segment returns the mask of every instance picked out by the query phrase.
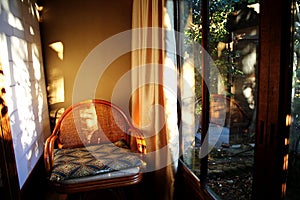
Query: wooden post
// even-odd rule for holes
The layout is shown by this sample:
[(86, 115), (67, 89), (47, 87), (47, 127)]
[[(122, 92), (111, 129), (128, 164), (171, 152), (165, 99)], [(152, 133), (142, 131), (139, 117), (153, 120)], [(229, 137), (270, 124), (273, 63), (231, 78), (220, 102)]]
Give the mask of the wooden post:
[(208, 136), (209, 120), (210, 103), (209, 99), (210, 97), (209, 90), (209, 82), (210, 66), (208, 52), (208, 43), (209, 21), (209, 17), (208, 0), (202, 0), (202, 6), (201, 10), (202, 16), (202, 107), (201, 130), (201, 148), (200, 155), (201, 159), (200, 164), (201, 162), (200, 169), (200, 182), (201, 187), (206, 187), (207, 182), (208, 152), (208, 140), (209, 134)]

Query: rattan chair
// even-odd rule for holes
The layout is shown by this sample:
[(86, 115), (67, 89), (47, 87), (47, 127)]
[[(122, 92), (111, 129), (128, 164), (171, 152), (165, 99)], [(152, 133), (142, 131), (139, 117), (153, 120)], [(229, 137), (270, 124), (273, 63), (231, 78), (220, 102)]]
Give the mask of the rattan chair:
[(55, 189), (58, 193), (63, 193), (68, 194), (84, 192), (93, 190), (113, 188), (127, 186), (139, 183), (142, 178), (142, 170), (145, 165), (143, 161), (143, 157), (146, 152), (146, 146), (144, 138), (141, 132), (136, 128), (132, 124), (121, 109), (108, 101), (92, 99), (77, 103), (66, 109), (57, 122), (52, 133), (46, 140), (44, 150), (44, 159), (47, 175), (47, 179), (51, 187)]

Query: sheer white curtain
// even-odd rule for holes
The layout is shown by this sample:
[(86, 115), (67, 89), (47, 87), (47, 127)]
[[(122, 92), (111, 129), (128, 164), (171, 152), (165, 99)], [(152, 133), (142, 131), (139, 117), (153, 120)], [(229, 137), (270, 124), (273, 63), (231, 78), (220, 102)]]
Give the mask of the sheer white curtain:
[(172, 32), (171, 19), (167, 12), (165, 0), (134, 0), (133, 4), (132, 25), (133, 29), (132, 34), (132, 98), (132, 117), (135, 125), (141, 128), (146, 138), (147, 148), (147, 170), (151, 175), (152, 180), (148, 180), (154, 185), (149, 189), (153, 197), (154, 193), (156, 199), (173, 199), (174, 175), (177, 167), (178, 149), (177, 108), (177, 75), (175, 63), (175, 41)]

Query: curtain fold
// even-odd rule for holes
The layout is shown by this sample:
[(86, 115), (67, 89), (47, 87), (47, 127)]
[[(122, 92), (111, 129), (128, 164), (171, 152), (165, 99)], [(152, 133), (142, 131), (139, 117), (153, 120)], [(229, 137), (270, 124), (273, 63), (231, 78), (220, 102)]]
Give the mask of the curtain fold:
[[(147, 196), (158, 199), (173, 199), (174, 185), (174, 175), (176, 170), (179, 147), (178, 146), (177, 109), (177, 78), (175, 62), (174, 58), (175, 50), (171, 50), (172, 58), (168, 58), (169, 53), (166, 50), (166, 38), (169, 38), (171, 27), (166, 29), (167, 14), (166, 9), (165, 0), (133, 0), (132, 27), (132, 50), (131, 55), (132, 69), (131, 67), (132, 83), (131, 112), (134, 125), (140, 128), (143, 132), (145, 136), (147, 147), (147, 155), (146, 157), (147, 167), (146, 171), (152, 176), (144, 176), (149, 179), (144, 181), (152, 184), (148, 191), (145, 191)], [(171, 41), (173, 42), (173, 47), (176, 41)]]

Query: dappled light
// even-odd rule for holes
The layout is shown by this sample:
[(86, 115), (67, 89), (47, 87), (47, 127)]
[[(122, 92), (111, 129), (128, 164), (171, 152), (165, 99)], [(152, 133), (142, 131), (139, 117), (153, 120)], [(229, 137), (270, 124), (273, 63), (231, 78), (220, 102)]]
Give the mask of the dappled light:
[(24, 28), (20, 19), (16, 17), (11, 13), (8, 13), (8, 23), (13, 27), (21, 31), (24, 31)]
[(41, 64), (39, 58), (40, 60), (40, 57), (37, 45), (33, 43), (31, 46), (32, 48), (32, 53), (31, 51), (32, 57), (33, 67), (34, 71), (34, 75), (36, 80), (40, 80), (41, 78)]
[[(181, 94), (181, 99), (182, 125), (183, 144), (185, 151), (193, 145), (195, 141), (195, 130), (196, 132), (199, 126), (199, 118), (196, 123), (195, 116), (195, 100), (196, 102), (195, 95), (195, 81), (194, 76), (195, 78), (194, 64), (192, 59), (188, 60), (186, 60), (182, 67)], [(183, 155), (189, 157), (189, 155)], [(191, 158), (186, 158), (189, 159)]]
[(43, 11), (44, 7), (43, 6), (39, 6), (36, 2), (35, 4), (35, 11), (38, 21), (41, 22), (42, 20), (41, 14), (39, 14)]
[[(7, 93), (7, 103), (12, 137), (20, 187), (22, 187), (43, 152), (43, 147), (44, 137), (51, 133), (48, 120), (48, 110), (46, 100), (46, 92), (45, 88), (42, 61), (42, 57), (39, 33), (38, 25), (36, 7), (33, 1), (22, 1), (14, 2), (7, 0), (1, 0), (1, 13), (7, 21), (3, 21), (4, 31), (0, 38), (0, 56), (3, 69)], [(24, 19), (19, 16), (25, 16)]]
[[(94, 107), (92, 103), (91, 106), (84, 109), (76, 110), (73, 111), (74, 113), (79, 114), (80, 118), (76, 119), (79, 121), (75, 121), (76, 123), (76, 128), (78, 133), (85, 133), (82, 135), (86, 138), (80, 138), (84, 141), (87, 141), (89, 144), (91, 141), (91, 139), (94, 133), (99, 129), (98, 126), (98, 121), (95, 107)], [(99, 141), (100, 143), (100, 139), (99, 137)]]
[(30, 29), (30, 33), (31, 35), (35, 35), (35, 34), (34, 30), (32, 26), (30, 26), (29, 31)]
[(58, 58), (61, 60), (63, 60), (64, 51), (64, 47), (62, 42), (53, 42), (55, 43), (51, 43), (49, 46), (50, 48), (54, 50), (57, 54)]
[(63, 77), (53, 78), (50, 83), (48, 83), (47, 89), (49, 94), (48, 95), (48, 100), (50, 105), (52, 105), (58, 103), (64, 102), (65, 98), (64, 89), (64, 79)]
[(257, 60), (257, 56), (255, 46), (252, 51), (242, 59), (243, 72), (246, 74), (250, 74), (255, 72), (255, 67)]
[(250, 109), (254, 109), (255, 107), (255, 101), (254, 92), (252, 87), (247, 86), (247, 87), (243, 89), (243, 94), (246, 99), (248, 103), (248, 105)]
[(286, 115), (286, 126), (291, 126), (292, 122), (292, 116), (290, 115)]
[(258, 3), (254, 3), (256, 4), (247, 5), (248, 8), (253, 8), (256, 13), (260, 13), (260, 4)]

